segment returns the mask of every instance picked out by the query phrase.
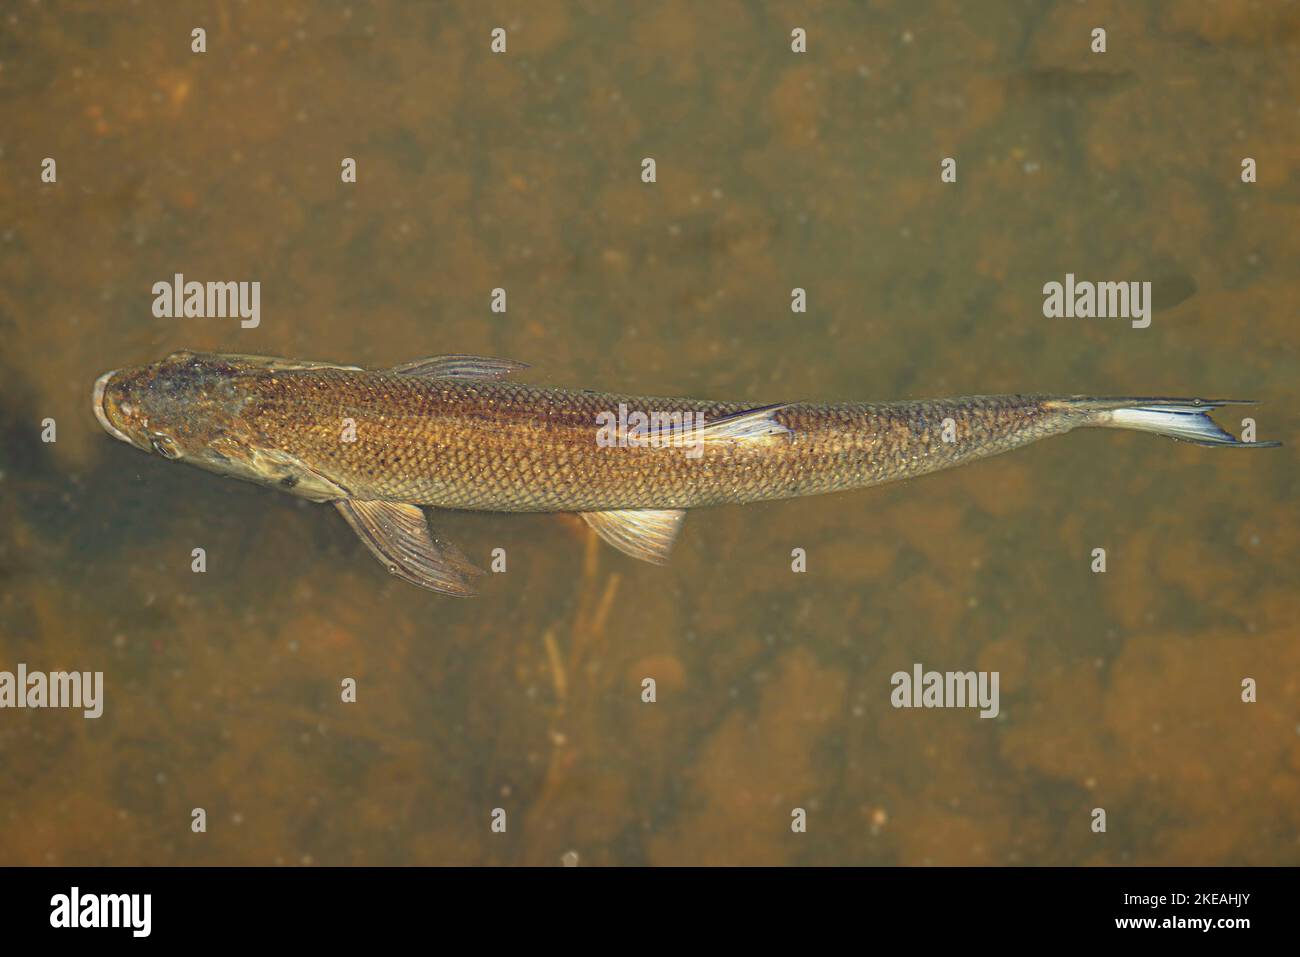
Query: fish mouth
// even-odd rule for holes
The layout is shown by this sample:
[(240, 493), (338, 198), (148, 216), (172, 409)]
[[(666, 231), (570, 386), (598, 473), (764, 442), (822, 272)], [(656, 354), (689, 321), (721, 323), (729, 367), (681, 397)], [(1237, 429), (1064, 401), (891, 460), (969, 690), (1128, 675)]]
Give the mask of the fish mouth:
[(112, 370), (98, 377), (94, 386), (92, 400), (92, 408), (97, 419), (103, 428), (114, 437), (129, 444), (135, 444), (128, 436), (112, 424), (107, 415), (104, 405), (106, 387), (110, 378), (120, 370)]

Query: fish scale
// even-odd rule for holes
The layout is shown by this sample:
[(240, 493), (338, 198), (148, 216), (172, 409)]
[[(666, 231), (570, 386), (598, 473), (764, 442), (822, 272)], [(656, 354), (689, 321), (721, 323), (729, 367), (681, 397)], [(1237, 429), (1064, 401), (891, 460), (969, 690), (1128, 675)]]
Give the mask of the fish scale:
[[(542, 388), (514, 384), (444, 383), (378, 372), (312, 371), (276, 374), (274, 383), (263, 387), (256, 376), (249, 380), (248, 420), (272, 443), (333, 478), (356, 497), (458, 508), (519, 512), (684, 508), (775, 499), (840, 490), (910, 477), (1011, 449), (1073, 427), (1072, 417), (1039, 396), (972, 397), (879, 404), (787, 404), (772, 415), (789, 437), (769, 442), (706, 444), (700, 457), (692, 459), (681, 446), (622, 448), (597, 445), (598, 414), (618, 412), (701, 413), (705, 423), (752, 408), (751, 404)], [(355, 421), (356, 442), (342, 442), (345, 419)], [(953, 442), (941, 440), (944, 419), (951, 419)]]

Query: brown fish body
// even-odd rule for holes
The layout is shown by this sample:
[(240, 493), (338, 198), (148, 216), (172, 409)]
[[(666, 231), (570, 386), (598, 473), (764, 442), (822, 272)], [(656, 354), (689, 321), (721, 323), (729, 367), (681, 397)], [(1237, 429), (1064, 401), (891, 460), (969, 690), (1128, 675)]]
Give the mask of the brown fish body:
[(1085, 425), (1143, 430), (1205, 445), (1262, 447), (1276, 443), (1242, 443), (1218, 427), (1206, 413), (1223, 401), (1012, 395), (875, 403), (820, 404), (796, 402), (770, 406), (544, 388), (501, 381), (524, 367), (519, 362), (470, 356), (441, 356), (380, 370), (280, 358), (181, 352), (151, 365), (107, 373), (94, 384), (93, 411), (109, 434), (147, 451), (321, 502), (332, 502), (370, 550), (396, 575), (427, 588), (455, 595), (470, 595), (477, 568), (430, 528), (420, 506), (512, 512), (578, 512), (604, 539), (635, 558), (664, 562), (687, 508), (828, 493), (917, 476), (1002, 452)]
[[(781, 437), (756, 441), (702, 442), (699, 457), (690, 457), (687, 445), (598, 445), (598, 416), (641, 413), (666, 418), (691, 412), (707, 423), (754, 408), (747, 404), (548, 389), (503, 383), (429, 380), (379, 372), (311, 371), (266, 374), (250, 381), (249, 421), (272, 442), (348, 489), (356, 497), (465, 509), (518, 512), (599, 511), (618, 509), (677, 509), (818, 494), (906, 478), (1003, 451), (1072, 427), (1071, 419), (1036, 397), (1002, 396), (878, 404), (785, 404), (772, 412), (773, 420), (788, 431)], [(354, 441), (341, 441), (345, 420), (356, 424)]]

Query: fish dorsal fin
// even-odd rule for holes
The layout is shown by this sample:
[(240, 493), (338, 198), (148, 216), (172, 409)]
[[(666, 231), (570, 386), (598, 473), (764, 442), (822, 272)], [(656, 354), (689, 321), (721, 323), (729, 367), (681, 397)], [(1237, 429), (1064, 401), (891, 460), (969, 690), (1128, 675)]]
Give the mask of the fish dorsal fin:
[(685, 514), (685, 510), (614, 510), (579, 513), (589, 526), (605, 541), (629, 556), (656, 564), (665, 564)]
[(527, 368), (527, 364), (507, 359), (467, 355), (443, 355), (414, 360), (394, 367), (390, 371), (397, 375), (478, 380), (490, 380), (499, 379)]
[(775, 404), (732, 412), (707, 421), (701, 413), (687, 412), (668, 426), (657, 425), (656, 439), (660, 445), (682, 446), (702, 451), (704, 446), (720, 444), (757, 443), (788, 439), (792, 431), (776, 419), (776, 414), (790, 404)]
[(475, 594), (473, 579), (483, 573), (455, 546), (438, 538), (429, 525), (422, 510), (418, 506), (395, 502), (342, 499), (335, 503), (338, 510), (376, 558), (394, 575), (410, 583), (448, 595), (467, 597)]
[(774, 404), (733, 413), (713, 419), (697, 429), (695, 434), (698, 439), (707, 443), (720, 442), (746, 442), (788, 437), (791, 431), (774, 417), (781, 410), (787, 408), (788, 404)]

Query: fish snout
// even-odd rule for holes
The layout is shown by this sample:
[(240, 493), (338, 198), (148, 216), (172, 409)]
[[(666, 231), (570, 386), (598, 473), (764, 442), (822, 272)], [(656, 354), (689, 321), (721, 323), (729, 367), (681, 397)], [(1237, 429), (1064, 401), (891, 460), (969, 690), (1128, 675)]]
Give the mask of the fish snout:
[(129, 436), (122, 431), (112, 422), (106, 403), (108, 399), (107, 390), (110, 380), (121, 370), (111, 370), (98, 377), (94, 385), (92, 400), (92, 407), (96, 418), (104, 429), (112, 436), (129, 444), (136, 444)]

